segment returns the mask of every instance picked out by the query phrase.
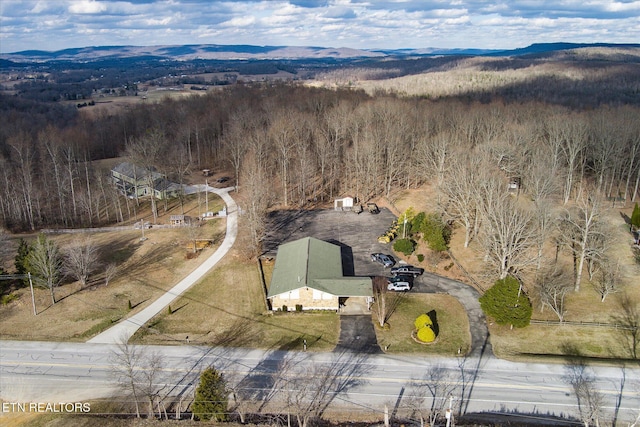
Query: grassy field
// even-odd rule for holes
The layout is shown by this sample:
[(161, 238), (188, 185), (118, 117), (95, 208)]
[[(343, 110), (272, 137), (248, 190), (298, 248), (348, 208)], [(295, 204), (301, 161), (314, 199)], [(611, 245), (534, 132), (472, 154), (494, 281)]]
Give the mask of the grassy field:
[[(14, 291), (15, 299), (9, 303), (0, 305), (0, 338), (4, 339), (85, 341), (123, 318), (141, 310), (194, 269), (217, 248), (224, 235), (225, 220), (207, 221), (198, 231), (198, 237), (215, 239), (214, 245), (205, 249), (195, 258), (191, 258), (188, 241), (183, 229), (167, 228), (154, 228), (145, 231), (146, 241), (140, 242), (141, 232), (137, 230), (130, 230), (94, 233), (86, 236), (74, 234), (47, 235), (63, 248), (79, 237), (89, 237), (98, 248), (103, 266), (114, 261), (118, 266), (118, 272), (108, 285), (104, 286), (104, 272), (99, 270), (95, 274), (87, 287), (83, 288), (76, 282), (67, 282), (55, 289), (57, 304), (52, 304), (48, 290), (36, 287), (34, 294), (38, 314), (34, 316), (28, 286)], [(217, 196), (214, 205), (222, 206), (221, 200)], [(33, 240), (34, 236), (19, 236)], [(196, 204), (197, 200), (191, 200), (190, 204)], [(187, 205), (187, 210), (194, 208)]]
[(196, 285), (188, 291), (172, 305), (172, 314), (168, 310), (153, 318), (147, 328), (138, 332), (133, 338), (134, 342), (149, 344), (167, 344), (185, 342), (188, 335), (190, 343), (204, 345), (221, 345), (270, 349), (301, 349), (303, 340), (307, 340), (309, 350), (331, 350), (337, 343), (339, 335), (339, 317), (334, 313), (287, 313), (273, 314), (267, 310), (264, 293), (261, 283), (257, 262), (244, 260), (237, 256), (231, 256), (224, 259), (220, 265), (200, 283)]
[[(442, 355), (456, 355), (459, 348), (463, 354), (470, 348), (470, 341), (469, 324), (466, 312), (460, 303), (454, 298), (448, 295), (432, 294), (407, 294), (389, 320), (388, 327), (384, 329), (376, 326), (375, 330), (379, 344), (383, 348), (387, 347), (387, 352), (396, 354), (413, 353), (422, 353)], [(414, 321), (418, 316), (435, 309), (436, 315), (436, 320), (439, 330), (436, 342), (430, 344), (421, 344), (414, 341), (411, 335), (415, 328)]]

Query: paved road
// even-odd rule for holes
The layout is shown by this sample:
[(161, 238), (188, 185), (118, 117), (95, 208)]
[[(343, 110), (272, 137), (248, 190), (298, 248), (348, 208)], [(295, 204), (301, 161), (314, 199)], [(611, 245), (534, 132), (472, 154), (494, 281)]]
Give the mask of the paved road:
[[(566, 415), (577, 415), (577, 404), (570, 387), (561, 379), (566, 372), (564, 366), (506, 362), (498, 359), (458, 358), (450, 359), (338, 353), (288, 352), (182, 346), (137, 346), (146, 351), (161, 354), (165, 365), (158, 383), (165, 384), (171, 395), (191, 395), (201, 369), (212, 364), (224, 372), (227, 377), (251, 386), (257, 399), (268, 394), (265, 389), (273, 383), (273, 375), (279, 375), (283, 360), (289, 359), (311, 375), (322, 365), (338, 377), (345, 388), (331, 403), (343, 410), (363, 411), (381, 416), (385, 404), (392, 408), (397, 405), (400, 411), (406, 410), (415, 393), (410, 384), (438, 367), (459, 382), (453, 396), (464, 413), (518, 411), (522, 413)], [(116, 391), (111, 356), (116, 346), (112, 344), (1, 341), (0, 346), (0, 397), (5, 402), (75, 402), (113, 396)], [(640, 414), (640, 369), (593, 367), (586, 370), (595, 377), (595, 384), (603, 396), (603, 419), (612, 420), (617, 410), (618, 421), (631, 422)], [(287, 385), (279, 388), (286, 393)]]
[[(208, 191), (215, 193), (222, 198), (227, 207), (226, 232), (225, 237), (221, 245), (213, 254), (191, 273), (146, 308), (103, 332), (88, 341), (90, 343), (112, 343), (125, 342), (140, 328), (153, 317), (162, 311), (172, 302), (199, 280), (217, 264), (230, 249), (235, 241), (237, 234), (238, 211), (236, 203), (228, 193), (233, 187), (219, 189), (208, 186)], [(204, 192), (204, 186), (199, 186), (199, 190)]]

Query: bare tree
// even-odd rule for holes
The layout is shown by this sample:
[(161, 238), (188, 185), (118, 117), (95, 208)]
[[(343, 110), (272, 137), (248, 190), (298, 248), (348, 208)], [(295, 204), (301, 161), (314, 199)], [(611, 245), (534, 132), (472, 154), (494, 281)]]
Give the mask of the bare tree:
[(141, 373), (139, 369), (143, 363), (145, 355), (142, 349), (133, 345), (128, 344), (126, 337), (123, 337), (117, 345), (117, 348), (111, 352), (110, 358), (111, 368), (114, 373), (114, 377), (117, 384), (120, 389), (131, 396), (135, 405), (136, 415), (140, 419), (140, 407), (139, 398), (143, 395), (140, 389), (140, 384), (142, 380)]
[(626, 342), (631, 358), (638, 359), (638, 348), (640, 345), (640, 308), (626, 292), (619, 295), (618, 301), (619, 309), (618, 313), (614, 316), (614, 320), (622, 326), (618, 331), (623, 337)]
[(597, 241), (596, 237), (603, 234), (600, 217), (603, 209), (601, 196), (594, 191), (592, 193), (584, 189), (579, 192), (577, 201), (574, 208), (566, 210), (560, 219), (561, 231), (565, 242), (573, 253), (574, 261), (575, 281), (574, 290), (579, 292), (585, 261), (590, 253), (593, 253), (594, 248), (593, 244)]
[(452, 157), (449, 172), (441, 186), (441, 190), (445, 196), (443, 203), (443, 207), (446, 214), (465, 228), (465, 236), (464, 247), (468, 247), (471, 240), (477, 233), (479, 217), (478, 211), (475, 180), (477, 172), (481, 169), (479, 161), (476, 156), (460, 154)]
[(76, 239), (66, 250), (64, 268), (64, 272), (68, 275), (72, 277), (80, 283), (81, 287), (85, 287), (91, 274), (93, 274), (99, 266), (98, 255), (98, 248), (90, 238)]
[[(154, 418), (154, 407), (157, 403), (158, 408), (160, 407), (161, 393), (165, 388), (167, 386), (161, 382), (160, 375), (164, 368), (161, 354), (153, 353), (148, 355), (143, 353), (143, 356), (141, 360), (142, 364), (140, 371), (140, 383), (138, 387), (140, 394), (146, 398), (148, 405), (148, 418)], [(161, 417), (160, 409), (159, 411), (159, 417)]]
[(622, 285), (620, 281), (620, 268), (619, 261), (614, 263), (607, 259), (598, 262), (599, 266), (599, 273), (596, 280), (593, 283), (594, 288), (601, 298), (601, 302), (604, 302), (608, 295), (619, 292), (621, 289)]
[(516, 200), (506, 190), (506, 185), (502, 179), (491, 176), (486, 179), (480, 179), (480, 188), (477, 194), (477, 203), (480, 207), (483, 220), (481, 234), (483, 245), (488, 260), (492, 263), (501, 280), (509, 274), (517, 276), (526, 268), (537, 262), (536, 258), (530, 254), (536, 243), (536, 230), (532, 211), (518, 205)]
[(445, 412), (450, 402), (450, 396), (455, 395), (459, 386), (460, 378), (460, 374), (455, 371), (447, 369), (441, 365), (437, 365), (430, 366), (421, 378), (411, 383), (411, 397), (409, 401), (409, 405), (412, 410), (419, 418), (421, 427), (425, 426), (426, 419), (431, 427), (435, 427), (439, 421), (445, 417)]
[(395, 292), (389, 292), (387, 289), (387, 278), (380, 276), (373, 277), (373, 295), (374, 301), (372, 306), (372, 310), (380, 327), (384, 327), (384, 326), (395, 311), (402, 300), (402, 294)]
[(54, 290), (59, 284), (61, 280), (62, 264), (62, 256), (56, 243), (52, 239), (47, 239), (45, 235), (40, 234), (34, 244), (27, 258), (27, 263), (37, 282), (40, 282), (50, 289), (52, 303), (55, 304), (56, 302)]
[(266, 218), (267, 210), (271, 202), (271, 190), (269, 186), (264, 184), (268, 181), (266, 172), (260, 164), (260, 162), (252, 156), (247, 159), (243, 173), (243, 188), (245, 196), (245, 205), (243, 218), (245, 218), (250, 234), (250, 256), (258, 256), (262, 251), (262, 243), (264, 238), (266, 227)]
[(602, 413), (604, 402), (604, 396), (597, 388), (595, 381), (595, 377), (587, 371), (586, 365), (581, 362), (578, 361), (569, 363), (565, 367), (565, 374), (563, 378), (564, 382), (571, 386), (576, 397), (578, 405), (579, 416), (585, 427), (592, 425), (599, 426), (599, 421)]
[(0, 270), (2, 270), (2, 263), (5, 259), (5, 258), (11, 254), (13, 249), (10, 244), (8, 233), (4, 229), (0, 227)]
[(105, 268), (104, 274), (105, 286), (108, 286), (110, 281), (115, 277), (118, 271), (118, 267), (116, 263), (112, 262), (113, 263), (108, 263)]
[(540, 302), (540, 311), (542, 312), (545, 306), (549, 307), (556, 315), (561, 323), (566, 313), (565, 298), (566, 294), (571, 290), (571, 278), (569, 273), (563, 268), (556, 264), (539, 272), (536, 278), (536, 289)]
[(154, 130), (141, 138), (128, 140), (126, 147), (126, 154), (135, 165), (144, 169), (146, 184), (150, 192), (151, 206), (155, 224), (158, 214), (156, 204), (156, 200), (154, 192), (154, 182), (158, 175), (154, 171), (157, 164), (159, 164), (162, 151), (164, 150), (167, 143), (165, 136), (158, 130)]
[(350, 389), (360, 384), (360, 380), (355, 379), (363, 374), (363, 363), (365, 356), (356, 356), (349, 352), (335, 353), (329, 361), (321, 362), (303, 360), (296, 363), (289, 363), (284, 371), (281, 371), (281, 390), (284, 394), (288, 409), (294, 414), (299, 427), (307, 427), (311, 421), (320, 418), (326, 409), (333, 400)]

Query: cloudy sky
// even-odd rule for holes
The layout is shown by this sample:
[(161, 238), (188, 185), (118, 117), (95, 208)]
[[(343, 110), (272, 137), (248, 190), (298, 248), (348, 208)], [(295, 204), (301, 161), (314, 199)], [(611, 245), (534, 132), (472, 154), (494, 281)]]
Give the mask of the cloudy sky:
[(461, 48), (516, 48), (539, 42), (595, 42), (640, 43), (640, 1), (628, 0), (501, 0), (492, 2), (481, 0), (266, 0), (117, 0), (0, 0), (0, 52), (5, 53), (29, 49), (56, 50), (72, 47), (112, 45), (223, 44), (275, 45), (368, 48), (420, 48), (424, 47)]

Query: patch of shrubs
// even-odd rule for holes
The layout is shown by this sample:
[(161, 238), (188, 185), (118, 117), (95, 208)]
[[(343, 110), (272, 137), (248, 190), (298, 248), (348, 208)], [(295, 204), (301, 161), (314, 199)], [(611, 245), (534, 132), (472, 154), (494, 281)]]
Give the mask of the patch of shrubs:
[(414, 252), (416, 244), (413, 240), (407, 238), (405, 239), (398, 239), (394, 242), (393, 247), (394, 251), (400, 252), (408, 256)]
[(521, 290), (518, 280), (511, 276), (508, 276), (504, 279), (500, 279), (488, 290), (480, 298), (481, 307), (485, 314), (495, 320), (497, 324), (510, 325), (519, 328), (529, 326), (532, 313), (532, 305), (527, 295)]
[(427, 313), (419, 315), (414, 322), (414, 325), (416, 329), (416, 336), (418, 340), (422, 342), (429, 343), (433, 342), (436, 338), (436, 334), (434, 330), (433, 320)]

